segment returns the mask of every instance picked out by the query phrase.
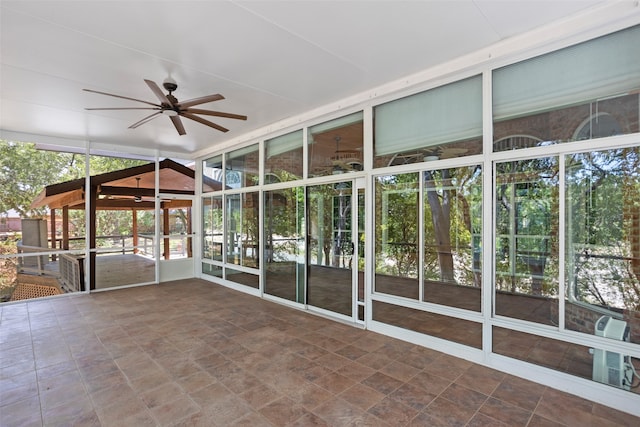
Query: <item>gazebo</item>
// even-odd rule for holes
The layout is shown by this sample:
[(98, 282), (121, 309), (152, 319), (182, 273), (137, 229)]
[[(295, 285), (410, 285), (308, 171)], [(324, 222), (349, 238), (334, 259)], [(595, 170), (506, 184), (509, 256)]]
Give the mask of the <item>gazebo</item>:
[[(152, 162), (147, 164), (92, 176), (89, 179), (89, 193), (88, 198), (89, 218), (87, 238), (91, 249), (96, 249), (96, 211), (101, 210), (131, 210), (133, 215), (133, 246), (138, 246), (137, 212), (143, 210), (154, 210), (156, 194), (155, 187), (155, 179), (156, 163)], [(69, 209), (86, 209), (85, 177), (45, 187), (32, 203), (32, 208), (48, 206), (50, 213), (50, 231), (52, 248), (59, 248), (69, 250)], [(160, 200), (160, 209), (164, 212), (174, 208), (191, 208), (191, 200), (171, 196), (186, 196), (195, 194), (195, 170), (169, 159), (165, 159), (159, 162), (159, 194), (167, 197)], [(90, 272), (89, 279), (89, 287), (93, 290), (96, 285), (96, 251), (91, 251), (89, 259)], [(220, 182), (204, 177), (203, 192), (221, 189)], [(62, 220), (61, 241), (56, 239), (56, 215), (58, 210), (62, 210)], [(163, 252), (165, 259), (169, 258), (169, 239), (164, 237)], [(164, 214), (163, 219), (163, 230), (169, 230), (169, 215)], [(191, 209), (188, 210), (188, 234), (191, 234)], [(189, 243), (188, 251), (190, 255), (191, 247)]]

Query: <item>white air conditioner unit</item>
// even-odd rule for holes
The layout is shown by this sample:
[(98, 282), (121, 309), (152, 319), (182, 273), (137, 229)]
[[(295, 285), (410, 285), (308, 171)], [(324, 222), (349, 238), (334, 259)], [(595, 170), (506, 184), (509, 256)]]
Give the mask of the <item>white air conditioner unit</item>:
[[(627, 390), (629, 390), (633, 379), (633, 374), (629, 357), (621, 354), (599, 349), (594, 349), (593, 354), (593, 380), (606, 384)], [(625, 321), (615, 319), (610, 316), (603, 316), (596, 322), (594, 335), (622, 341), (629, 341), (630, 330)]]

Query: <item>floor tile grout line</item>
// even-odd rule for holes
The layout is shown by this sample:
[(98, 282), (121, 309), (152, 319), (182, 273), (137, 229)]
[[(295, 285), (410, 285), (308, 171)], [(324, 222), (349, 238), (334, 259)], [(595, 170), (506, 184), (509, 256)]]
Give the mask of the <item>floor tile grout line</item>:
[(29, 333), (30, 339), (33, 358), (33, 366), (36, 384), (37, 393), (38, 399), (38, 404), (40, 411), (40, 417), (41, 425), (43, 426), (45, 425), (44, 414), (42, 403), (42, 398), (40, 388), (40, 384), (37, 366), (36, 361), (36, 357), (34, 347), (33, 336), (31, 326), (31, 313), (29, 309), (29, 302), (25, 303), (28, 318), (29, 322)]

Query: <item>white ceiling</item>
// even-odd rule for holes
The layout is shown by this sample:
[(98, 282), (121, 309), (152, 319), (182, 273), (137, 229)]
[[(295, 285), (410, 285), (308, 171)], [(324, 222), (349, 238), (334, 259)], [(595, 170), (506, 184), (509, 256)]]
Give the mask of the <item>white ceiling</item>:
[[(5, 136), (13, 132), (126, 146), (158, 150), (188, 158), (225, 141), (445, 62), (598, 5), (602, 0), (551, 1), (547, 0), (365, 1), (1, 1), (0, 6), (0, 128)], [(247, 115), (247, 122), (221, 118), (214, 121), (230, 129), (226, 134), (183, 118), (187, 135), (179, 136), (166, 116), (158, 118), (133, 130), (127, 127), (150, 113), (145, 111), (86, 111), (85, 107), (125, 107), (145, 105), (82, 91), (86, 88), (156, 102), (156, 98), (142, 79), (151, 79), (160, 84), (170, 74), (180, 85), (174, 94), (180, 101), (220, 92), (226, 99), (198, 107)]]

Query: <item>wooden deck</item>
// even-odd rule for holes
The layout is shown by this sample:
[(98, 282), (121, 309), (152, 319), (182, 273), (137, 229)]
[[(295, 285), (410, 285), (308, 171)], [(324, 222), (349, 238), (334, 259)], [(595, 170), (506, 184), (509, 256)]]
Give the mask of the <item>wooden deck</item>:
[(132, 254), (118, 254), (110, 255), (99, 255), (96, 259), (96, 289), (104, 289), (141, 283), (153, 282), (155, 279), (155, 261), (143, 256)]
[[(140, 255), (132, 254), (99, 254), (96, 259), (96, 289), (105, 289), (135, 284), (153, 282), (155, 279), (155, 261), (149, 258)], [(60, 276), (60, 272), (59, 261), (54, 261), (46, 264), (41, 271), (45, 273), (40, 275), (34, 274), (23, 274), (22, 282), (27, 283), (37, 283), (44, 278), (54, 278)]]

